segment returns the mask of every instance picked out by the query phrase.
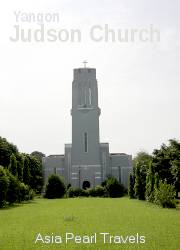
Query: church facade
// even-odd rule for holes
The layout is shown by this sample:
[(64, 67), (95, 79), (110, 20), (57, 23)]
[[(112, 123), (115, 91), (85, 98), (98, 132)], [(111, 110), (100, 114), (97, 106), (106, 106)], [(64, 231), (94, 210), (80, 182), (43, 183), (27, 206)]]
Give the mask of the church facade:
[(65, 144), (65, 155), (52, 155), (43, 158), (43, 167), (45, 184), (47, 181), (49, 176), (54, 173), (64, 177), (66, 184), (70, 184), (76, 188), (85, 188), (94, 187), (101, 184), (109, 176), (113, 176), (117, 178), (121, 184), (123, 184), (127, 189), (128, 185), (129, 174), (132, 170), (132, 156), (124, 153), (109, 153), (109, 143), (100, 143), (99, 132), (99, 118), (101, 111), (98, 105), (98, 86), (96, 78), (96, 69), (83, 67), (85, 68), (74, 69), (74, 78), (72, 84), (72, 107), (71, 111), (72, 121), (72, 144)]

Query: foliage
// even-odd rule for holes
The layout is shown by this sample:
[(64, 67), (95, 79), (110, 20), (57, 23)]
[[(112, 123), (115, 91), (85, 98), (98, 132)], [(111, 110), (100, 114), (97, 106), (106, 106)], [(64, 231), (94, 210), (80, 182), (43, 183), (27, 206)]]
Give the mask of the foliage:
[(26, 201), (29, 200), (29, 193), (30, 191), (28, 185), (26, 185), (23, 183), (19, 183), (19, 200), (18, 198), (19, 202), (25, 201), (26, 199)]
[(8, 189), (9, 184), (9, 180), (6, 173), (5, 169), (1, 166), (0, 167), (0, 207), (3, 207), (5, 205), (6, 201), (6, 197)]
[(118, 182), (116, 178), (112, 177), (110, 177), (109, 179), (108, 177), (106, 184), (106, 188), (108, 196), (113, 198), (118, 197), (122, 197), (124, 195), (125, 191), (123, 186)]
[(8, 167), (9, 171), (13, 174), (12, 175), (16, 176), (17, 174), (17, 162), (16, 158), (14, 154), (13, 153), (10, 157), (10, 163)]
[(133, 166), (136, 167), (137, 165), (137, 164), (144, 167), (146, 169), (148, 169), (149, 165), (149, 162), (153, 161), (152, 160), (152, 156), (146, 152), (144, 151), (140, 151), (140, 153), (139, 151), (135, 157), (134, 156), (133, 162)]
[(42, 190), (43, 183), (42, 170), (42, 164), (36, 157), (32, 156), (28, 156), (29, 160), (29, 172), (30, 176), (29, 183), (30, 186), (35, 192), (40, 194)]
[(179, 161), (180, 161), (180, 144), (177, 140), (173, 139), (169, 140), (169, 145), (162, 144), (162, 145), (159, 150), (154, 150), (153, 155), (153, 161), (155, 172), (157, 172), (159, 175), (160, 180), (163, 180), (163, 182), (166, 178), (168, 184), (174, 184), (174, 178), (172, 170), (172, 166)]
[(69, 187), (67, 191), (67, 195), (69, 198), (80, 197), (87, 197), (88, 195), (88, 191), (83, 189), (77, 188), (75, 188)]
[(167, 184), (167, 181), (161, 182), (163, 181), (160, 181), (159, 186), (159, 188), (155, 190), (155, 194), (154, 199), (155, 197), (155, 203), (163, 207), (167, 207), (172, 208), (176, 207), (175, 193), (175, 189), (173, 185), (169, 184)]
[(41, 164), (42, 162), (42, 158), (45, 157), (45, 154), (41, 152), (37, 151), (33, 151), (30, 155), (30, 156), (35, 157)]
[(18, 202), (19, 198), (19, 182), (16, 176), (12, 175), (8, 170), (7, 172), (8, 177), (9, 181), (9, 184), (7, 194), (6, 201), (10, 203), (8, 204), (14, 204), (12, 203)]
[(147, 201), (153, 202), (154, 198), (154, 181), (155, 183), (154, 169), (152, 163), (153, 162), (150, 162), (148, 172), (147, 170), (146, 182), (146, 186), (145, 197)]
[(0, 165), (2, 165), (2, 166), (7, 168), (10, 162), (10, 157), (13, 153), (16, 157), (18, 153), (18, 150), (16, 146), (11, 143), (10, 143), (4, 138), (0, 137)]
[(89, 195), (89, 196), (94, 197), (107, 197), (107, 192), (106, 187), (101, 186), (97, 186), (94, 188), (88, 189), (87, 191)]
[(20, 182), (23, 182), (23, 173), (24, 163), (24, 159), (23, 155), (19, 154), (19, 155), (17, 163), (17, 175)]
[(62, 198), (64, 195), (66, 191), (66, 188), (64, 183), (58, 175), (52, 174), (54, 175), (52, 175), (48, 178), (48, 182), (46, 186), (45, 194), (45, 198), (53, 199), (56, 198)]
[(176, 192), (176, 197), (178, 197), (178, 192), (180, 192), (180, 160), (174, 160), (171, 165), (171, 173), (173, 177), (173, 181), (172, 182), (174, 185)]
[(160, 183), (159, 176), (159, 175), (156, 171), (155, 175), (154, 179), (155, 179), (154, 185), (154, 189), (158, 189), (159, 187), (159, 181)]
[(24, 161), (23, 176), (23, 182), (27, 185), (31, 184), (30, 183), (30, 177), (31, 179), (30, 172), (30, 161), (28, 155), (24, 155)]
[(145, 198), (145, 190), (144, 185), (145, 187), (143, 180), (141, 172), (141, 168), (139, 164), (138, 163), (135, 169), (135, 183), (134, 185), (135, 197), (140, 200), (144, 200)]
[(129, 181), (128, 194), (130, 198), (135, 198), (135, 194), (134, 189), (135, 179), (133, 173), (130, 173), (129, 177)]

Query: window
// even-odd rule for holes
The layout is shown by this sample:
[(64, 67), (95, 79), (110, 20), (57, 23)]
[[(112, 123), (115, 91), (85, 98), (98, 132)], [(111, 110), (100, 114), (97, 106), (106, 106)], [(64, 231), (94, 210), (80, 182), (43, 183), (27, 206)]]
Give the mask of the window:
[(88, 136), (86, 131), (84, 134), (84, 150), (86, 154), (88, 151)]
[(89, 105), (92, 105), (92, 95), (91, 88), (89, 88)]

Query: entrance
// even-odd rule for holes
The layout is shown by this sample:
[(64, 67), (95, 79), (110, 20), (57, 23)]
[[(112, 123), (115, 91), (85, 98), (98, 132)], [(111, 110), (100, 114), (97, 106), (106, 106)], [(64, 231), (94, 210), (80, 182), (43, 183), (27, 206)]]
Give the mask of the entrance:
[(88, 181), (84, 181), (82, 187), (85, 191), (87, 189), (90, 188), (90, 182)]

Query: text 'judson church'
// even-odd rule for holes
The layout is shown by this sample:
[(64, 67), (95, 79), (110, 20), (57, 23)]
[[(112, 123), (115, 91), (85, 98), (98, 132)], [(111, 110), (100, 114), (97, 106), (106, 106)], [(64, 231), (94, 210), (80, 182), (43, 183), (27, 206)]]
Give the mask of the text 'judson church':
[[(83, 68), (74, 69), (74, 78), (72, 84), (72, 108), (71, 112), (72, 118), (72, 144), (65, 144), (65, 155), (52, 155), (43, 158), (43, 164), (45, 183), (46, 183), (49, 176), (54, 173), (64, 177), (66, 184), (70, 184), (76, 188), (87, 188), (99, 185), (109, 176), (115, 176), (127, 189), (128, 185), (129, 174), (132, 170), (132, 156), (122, 153), (109, 153), (109, 143), (100, 143), (99, 134), (99, 118), (101, 111), (98, 105), (98, 87), (96, 77), (96, 69), (83, 67)], [(113, 130), (113, 123), (111, 128)]]

